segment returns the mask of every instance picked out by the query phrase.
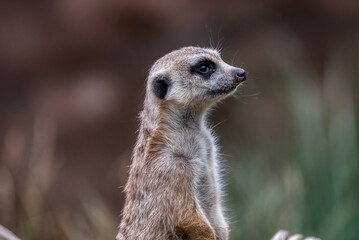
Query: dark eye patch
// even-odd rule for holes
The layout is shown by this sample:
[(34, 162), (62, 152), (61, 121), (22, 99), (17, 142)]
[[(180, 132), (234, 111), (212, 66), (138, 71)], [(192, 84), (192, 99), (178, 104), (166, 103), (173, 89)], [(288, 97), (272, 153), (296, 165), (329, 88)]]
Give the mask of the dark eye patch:
[(191, 68), (191, 72), (194, 73), (196, 73), (203, 76), (203, 77), (208, 78), (216, 69), (215, 63), (213, 61), (206, 59), (199, 62), (194, 66)]

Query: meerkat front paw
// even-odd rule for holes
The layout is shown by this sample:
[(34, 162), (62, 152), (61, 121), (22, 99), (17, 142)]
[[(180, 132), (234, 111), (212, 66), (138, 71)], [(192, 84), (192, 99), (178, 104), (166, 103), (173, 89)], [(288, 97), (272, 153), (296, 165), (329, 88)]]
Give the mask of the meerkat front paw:
[(216, 240), (228, 240), (229, 238), (229, 227), (221, 213), (218, 215), (214, 216), (215, 221), (214, 222), (212, 218), (212, 226), (215, 232), (216, 238)]
[[(279, 230), (271, 239), (272, 240), (303, 240), (303, 236), (300, 234), (296, 234), (291, 236), (288, 231), (283, 230)], [(311, 237), (306, 237), (308, 238), (304, 238), (304, 240), (320, 240), (319, 238)]]
[(216, 230), (216, 240), (228, 240), (228, 235), (229, 237), (228, 229), (226, 228), (222, 228), (224, 229)]

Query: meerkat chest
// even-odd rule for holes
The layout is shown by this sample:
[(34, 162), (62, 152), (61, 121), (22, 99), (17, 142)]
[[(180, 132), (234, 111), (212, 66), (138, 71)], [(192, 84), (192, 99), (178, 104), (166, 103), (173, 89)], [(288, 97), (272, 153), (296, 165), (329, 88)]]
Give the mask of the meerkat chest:
[(175, 156), (179, 156), (190, 161), (191, 165), (196, 173), (195, 173), (198, 177), (197, 173), (201, 175), (206, 174), (212, 172), (216, 161), (214, 140), (210, 134), (210, 132), (205, 129), (195, 130), (191, 129), (191, 130), (182, 129), (184, 130), (179, 132), (171, 136), (171, 155)]
[(215, 158), (215, 147), (213, 138), (210, 133), (205, 130), (203, 130), (200, 135), (200, 137), (202, 148), (202, 152), (201, 157), (206, 164), (208, 164), (208, 166), (212, 166), (214, 164)]
[(204, 132), (201, 139), (201, 143), (203, 146), (201, 157), (202, 167), (196, 183), (197, 195), (199, 202), (207, 217), (211, 216), (210, 215), (210, 210), (217, 198), (217, 180), (218, 182), (217, 175), (217, 169), (215, 145), (213, 138), (208, 132)]
[(195, 174), (199, 180), (197, 187), (205, 191), (200, 195), (206, 195), (205, 192), (211, 192), (209, 188), (213, 185), (215, 181), (216, 169), (216, 157), (214, 141), (210, 133), (204, 130), (200, 132), (197, 136), (199, 148), (198, 149), (198, 162), (195, 163), (194, 168)]

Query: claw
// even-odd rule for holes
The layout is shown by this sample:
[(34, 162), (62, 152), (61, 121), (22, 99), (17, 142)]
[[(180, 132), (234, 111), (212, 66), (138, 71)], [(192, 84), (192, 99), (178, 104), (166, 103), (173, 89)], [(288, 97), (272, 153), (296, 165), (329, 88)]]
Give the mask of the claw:
[[(291, 236), (290, 235), (288, 231), (284, 230), (280, 230), (270, 239), (273, 240), (303, 240), (303, 235), (299, 234), (295, 234)], [(308, 237), (304, 239), (305, 240), (321, 240), (321, 239), (313, 237)]]
[(284, 230), (281, 230), (277, 232), (271, 239), (272, 240), (287, 240), (289, 236), (289, 232)]

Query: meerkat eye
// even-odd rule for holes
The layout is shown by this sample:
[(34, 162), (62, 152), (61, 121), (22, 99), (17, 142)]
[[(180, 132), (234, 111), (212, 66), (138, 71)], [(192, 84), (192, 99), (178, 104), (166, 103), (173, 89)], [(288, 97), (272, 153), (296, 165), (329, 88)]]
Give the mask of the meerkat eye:
[(215, 64), (212, 62), (208, 60), (205, 60), (196, 65), (194, 69), (195, 71), (205, 77), (207, 77), (211, 75), (215, 70)]

